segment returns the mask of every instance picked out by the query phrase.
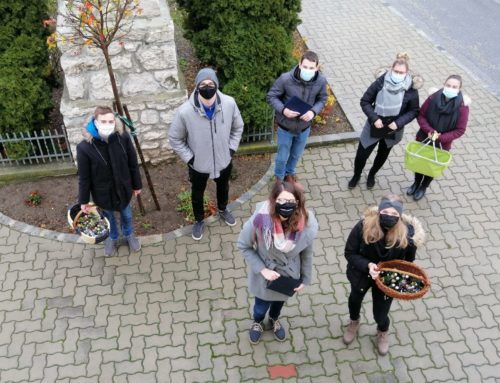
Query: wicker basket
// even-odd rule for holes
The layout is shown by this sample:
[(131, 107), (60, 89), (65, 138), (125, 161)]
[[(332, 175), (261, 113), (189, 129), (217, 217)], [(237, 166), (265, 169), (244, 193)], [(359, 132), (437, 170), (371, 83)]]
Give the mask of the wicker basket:
[(420, 267), (413, 263), (402, 260), (392, 260), (390, 261), (381, 262), (377, 265), (380, 272), (381, 271), (394, 271), (406, 274), (419, 279), (424, 283), (424, 287), (420, 291), (413, 293), (401, 293), (383, 284), (380, 275), (375, 281), (377, 286), (384, 294), (393, 298), (405, 300), (411, 300), (420, 298), (426, 294), (430, 288), (430, 281), (425, 271)]
[(68, 210), (67, 215), (67, 219), (70, 226), (80, 237), (84, 242), (91, 244), (96, 244), (101, 242), (105, 240), (109, 236), (110, 228), (110, 224), (107, 218), (105, 218), (101, 211), (94, 205), (91, 206), (89, 214), (99, 215), (100, 218), (105, 220), (107, 229), (104, 233), (99, 236), (90, 236), (82, 232), (77, 228), (77, 224), (78, 220), (83, 213), (80, 209), (80, 204), (75, 204)]

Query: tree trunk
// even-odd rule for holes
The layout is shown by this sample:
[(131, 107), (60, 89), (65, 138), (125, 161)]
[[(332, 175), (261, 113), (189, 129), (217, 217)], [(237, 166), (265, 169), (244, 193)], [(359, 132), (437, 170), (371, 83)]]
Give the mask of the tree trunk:
[(106, 62), (108, 72), (111, 84), (116, 105), (117, 111), (120, 115), (124, 116), (124, 112), (120, 97), (117, 86), (111, 61), (109, 54), (108, 47), (104, 46), (101, 47), (101, 48), (103, 52)]

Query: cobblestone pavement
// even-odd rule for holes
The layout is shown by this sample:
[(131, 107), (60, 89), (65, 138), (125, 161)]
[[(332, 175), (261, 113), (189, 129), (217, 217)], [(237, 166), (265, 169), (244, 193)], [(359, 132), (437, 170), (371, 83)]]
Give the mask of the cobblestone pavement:
[[(118, 257), (104, 258), (102, 247), (60, 242), (22, 233), (4, 225), (0, 229), (0, 382), (147, 382), (269, 381), (268, 365), (296, 364), (297, 377), (283, 380), (303, 382), (491, 382), (500, 381), (500, 237), (500, 154), (496, 121), (500, 120), (500, 102), (465, 74), (466, 91), (473, 99), (469, 130), (453, 149), (454, 159), (444, 178), (432, 183), (427, 198), (417, 203), (407, 199), (406, 210), (422, 219), (429, 234), (426, 246), (416, 254), (418, 262), (428, 270), (434, 286), (421, 301), (395, 302), (391, 314), (390, 355), (380, 358), (374, 348), (375, 327), (368, 298), (364, 308), (359, 339), (346, 348), (340, 337), (347, 320), (347, 284), (343, 251), (345, 238), (363, 210), (389, 191), (400, 194), (412, 181), (403, 166), (403, 144), (394, 151), (370, 192), (362, 179), (361, 186), (349, 192), (345, 186), (351, 174), (356, 145), (352, 143), (306, 151), (299, 173), (308, 193), (308, 204), (317, 214), (321, 229), (315, 244), (314, 284), (289, 301), (282, 315), (290, 336), (284, 343), (275, 342), (267, 331), (261, 344), (252, 347), (247, 340), (251, 300), (247, 292), (245, 263), (235, 247), (236, 236), (257, 202), (265, 197), (267, 187), (236, 211), (237, 224), (233, 229), (219, 222), (211, 223), (204, 239), (198, 243), (186, 236), (164, 242), (147, 239), (140, 255), (130, 255), (123, 247)], [(309, 0), (304, 3), (302, 31), (310, 47), (320, 53), (327, 76), (350, 119), (359, 128), (363, 122), (357, 99), (372, 80), (374, 69), (390, 62), (396, 51), (405, 48), (413, 58), (413, 67), (425, 76), (428, 86), (440, 84), (448, 73), (463, 71), (378, 1)], [(415, 123), (407, 128), (406, 141), (416, 132)]]

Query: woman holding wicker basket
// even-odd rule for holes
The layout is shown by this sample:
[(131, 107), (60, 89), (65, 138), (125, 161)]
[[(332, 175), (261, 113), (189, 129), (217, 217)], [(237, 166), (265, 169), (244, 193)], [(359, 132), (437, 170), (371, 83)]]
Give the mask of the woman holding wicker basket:
[(378, 262), (398, 259), (414, 262), (417, 247), (424, 242), (424, 232), (421, 224), (416, 218), (403, 214), (403, 203), (399, 196), (389, 195), (382, 198), (378, 207), (371, 207), (364, 213), (364, 218), (357, 223), (349, 235), (345, 248), (345, 256), (347, 260), (347, 277), (351, 285), (351, 290), (348, 301), (350, 317), (350, 322), (343, 335), (343, 341), (347, 345), (353, 342), (356, 337), (360, 324), (360, 312), (363, 299), (368, 290), (372, 288), (373, 312), (374, 318), (377, 324), (377, 348), (381, 355), (387, 354), (389, 347), (388, 332), (390, 321), (388, 315), (392, 302), (392, 298), (385, 295), (377, 286), (375, 282), (380, 272), (377, 266)]

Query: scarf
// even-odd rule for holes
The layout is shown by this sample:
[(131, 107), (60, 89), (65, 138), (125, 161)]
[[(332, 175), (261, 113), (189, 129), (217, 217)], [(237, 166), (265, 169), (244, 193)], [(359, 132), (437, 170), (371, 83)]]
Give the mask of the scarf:
[(412, 78), (410, 74), (407, 74), (404, 80), (399, 83), (394, 83), (391, 78), (391, 71), (387, 71), (384, 77), (384, 83), (382, 89), (378, 92), (375, 103), (375, 111), (378, 115), (383, 117), (394, 116), (398, 116), (401, 108), (405, 92), (412, 86)]
[(458, 120), (460, 107), (463, 102), (463, 97), (461, 91), (457, 96), (447, 101), (445, 97), (442, 93), (443, 89), (441, 89), (435, 93), (430, 102), (426, 114), (426, 118), (433, 129), (440, 133), (445, 133), (455, 129)]
[(269, 250), (272, 244), (278, 250), (284, 253), (287, 253), (293, 250), (305, 226), (305, 221), (303, 216), (301, 216), (297, 231), (286, 233), (283, 229), (282, 222), (279, 217), (275, 218), (272, 217), (269, 211), (269, 203), (267, 200), (259, 209), (253, 221), (254, 232), (260, 231), (260, 241), (264, 243), (266, 249)]

